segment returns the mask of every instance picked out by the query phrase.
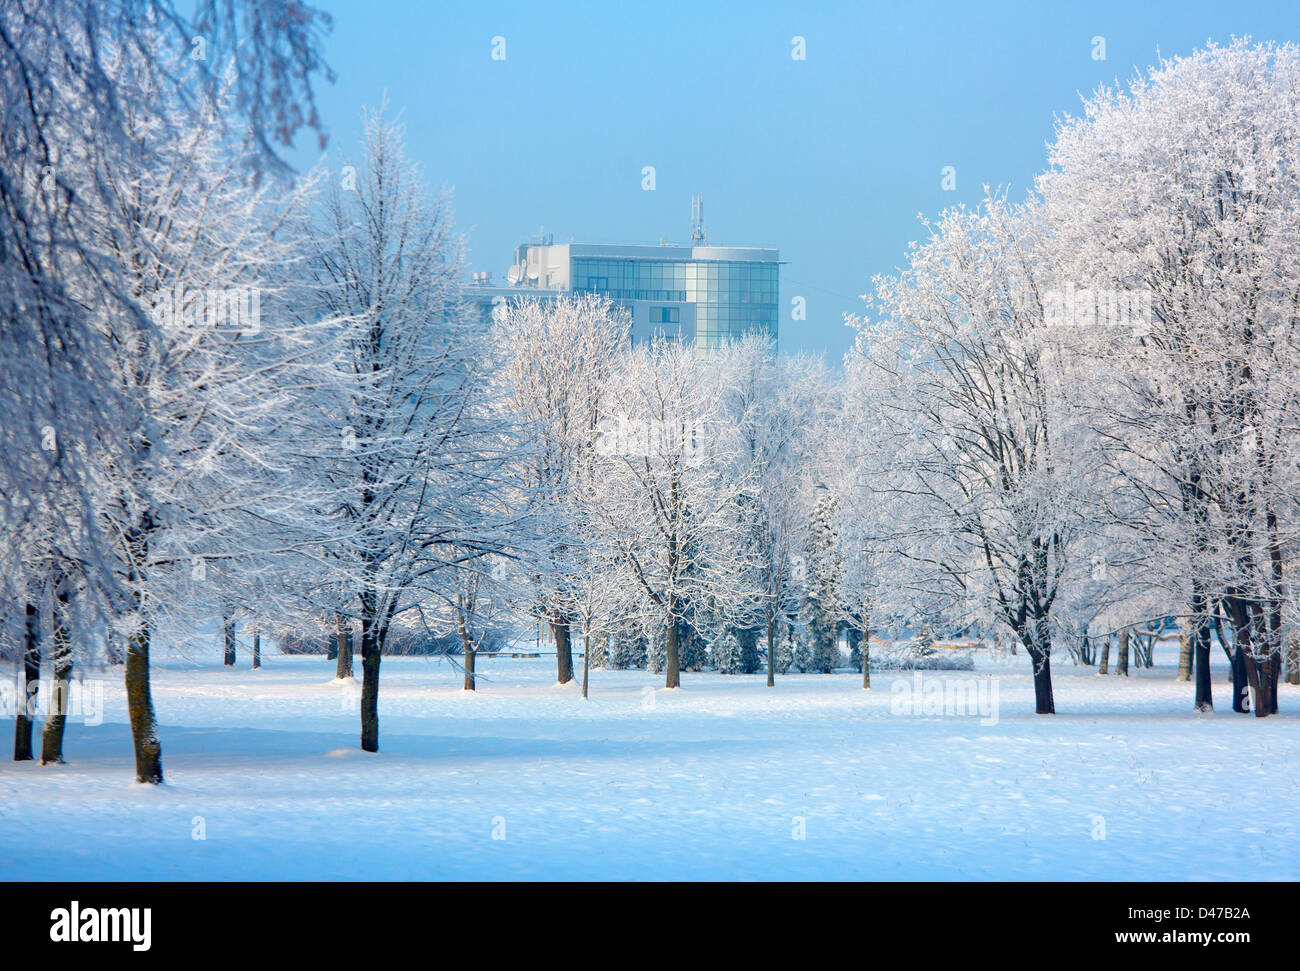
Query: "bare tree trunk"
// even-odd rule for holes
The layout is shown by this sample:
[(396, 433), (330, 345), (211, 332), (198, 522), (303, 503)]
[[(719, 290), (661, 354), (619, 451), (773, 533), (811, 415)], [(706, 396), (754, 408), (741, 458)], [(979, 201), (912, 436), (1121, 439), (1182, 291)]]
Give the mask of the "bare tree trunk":
[(1211, 647), (1211, 630), (1205, 613), (1207, 605), (1204, 596), (1197, 590), (1191, 601), (1194, 623), (1192, 634), (1195, 687), (1195, 696), (1194, 707), (1196, 711), (1213, 711), (1211, 674), (1210, 669)]
[(361, 700), (361, 747), (363, 751), (378, 752), (379, 725), (377, 701), (378, 697), (380, 662), (380, 646), (377, 642), (375, 621), (372, 617), (363, 615), (361, 641), (363, 674)]
[(860, 651), (862, 664), (863, 682), (863, 690), (870, 690), (870, 615), (868, 606), (864, 604), (861, 613), (861, 640)]
[(1129, 672), (1130, 636), (1129, 630), (1125, 629), (1119, 632), (1118, 658), (1116, 675), (1128, 677)]
[(25, 606), (24, 650), (21, 668), (20, 694), (16, 701), (16, 713), (14, 743), (14, 761), (28, 761), (33, 759), (32, 739), (34, 710), (32, 706), (34, 686), (38, 685), (40, 676), (40, 628), (38, 607), (28, 602)]
[(1098, 671), (1099, 675), (1109, 675), (1109, 668), (1111, 644), (1111, 635), (1107, 634), (1104, 639), (1102, 646), (1101, 656)]
[(456, 615), (457, 631), (461, 641), (464, 661), (464, 675), (463, 690), (472, 691), (476, 690), (476, 677), (475, 673), (476, 649), (467, 621), (467, 608), (464, 594), (458, 594)]
[[(1242, 665), (1245, 670), (1246, 686), (1241, 693), (1252, 698), (1254, 714), (1258, 717), (1264, 717), (1271, 714), (1271, 700), (1267, 691), (1266, 662), (1262, 663), (1249, 652), (1242, 652), (1240, 656)], [(1245, 709), (1250, 710), (1252, 704), (1247, 704)]]
[(252, 669), (258, 669), (261, 667), (260, 638), (260, 628), (255, 627), (253, 632), (252, 649)]
[(775, 639), (775, 619), (769, 619), (767, 627), (767, 687), (774, 687)]
[(1184, 633), (1179, 636), (1180, 651), (1179, 658), (1179, 667), (1177, 680), (1181, 682), (1190, 682), (1192, 672), (1192, 638)]
[(590, 665), (591, 641), (590, 632), (589, 630), (584, 633), (584, 660), (582, 686), (582, 696), (585, 700), (588, 696), (589, 670)]
[(556, 648), (557, 664), (557, 684), (567, 684), (574, 679), (569, 619), (561, 614), (556, 614), (549, 620)]
[(52, 613), (53, 681), (42, 737), (42, 750), (41, 765), (64, 763), (62, 748), (65, 729), (73, 661), (72, 649), (68, 635), (66, 608), (68, 600), (68, 593), (61, 589), (56, 592)]
[(225, 666), (234, 666), (236, 662), (236, 648), (235, 623), (227, 608), (223, 615), (224, 659)]
[(1028, 648), (1033, 663), (1036, 710), (1036, 714), (1055, 714), (1054, 698), (1051, 680), (1050, 657), (1050, 649), (1046, 650), (1039, 648)]
[(476, 690), (476, 657), (477, 653), (472, 646), (466, 646), (464, 652), (464, 675), (463, 690), (472, 691)]
[[(1238, 655), (1244, 667), (1248, 688), (1253, 694), (1253, 705), (1255, 717), (1267, 717), (1275, 712), (1275, 686), (1274, 682), (1276, 651), (1263, 615), (1264, 606), (1256, 601), (1241, 606), (1247, 618), (1245, 630), (1249, 632), (1248, 636), (1238, 635)], [(1242, 689), (1243, 696), (1247, 689)]]
[(1249, 700), (1250, 686), (1245, 654), (1250, 648), (1251, 644), (1249, 628), (1246, 626), (1237, 630), (1232, 654), (1231, 671), (1233, 690), (1233, 712), (1238, 713), (1250, 713)]
[(1268, 714), (1278, 714), (1278, 689), (1281, 682), (1284, 635), (1282, 627), (1282, 605), (1284, 593), (1284, 566), (1281, 542), (1278, 533), (1278, 518), (1273, 510), (1269, 509), (1266, 520), (1269, 542), (1270, 574), (1270, 595), (1267, 606), (1268, 622), (1268, 653), (1265, 676), (1267, 684), (1266, 692), (1269, 704)]
[(1300, 631), (1293, 630), (1288, 633), (1286, 642), (1287, 664), (1286, 682), (1293, 685), (1300, 684)]
[(1195, 699), (1194, 706), (1197, 711), (1213, 711), (1213, 702), (1212, 681), (1210, 668), (1211, 648), (1209, 631), (1205, 630), (1197, 639), (1194, 650)]
[(125, 685), (135, 753), (137, 781), (142, 783), (161, 784), (163, 780), (160, 745), (157, 735), (157, 723), (151, 697), (149, 652), (150, 644), (150, 629), (147, 623), (140, 623), (129, 640), (125, 662)]
[(1236, 636), (1232, 640), (1232, 710), (1241, 715), (1249, 714), (1251, 710), (1251, 670), (1247, 666), (1247, 657), (1255, 647), (1255, 624), (1251, 615), (1251, 606), (1237, 597), (1229, 598), (1229, 610)]
[(352, 626), (348, 618), (340, 611), (336, 611), (336, 679), (350, 679), (354, 677), (353, 651), (352, 644)]
[(676, 688), (680, 686), (679, 665), (678, 634), (678, 625), (670, 612), (670, 620), (666, 634), (666, 688)]

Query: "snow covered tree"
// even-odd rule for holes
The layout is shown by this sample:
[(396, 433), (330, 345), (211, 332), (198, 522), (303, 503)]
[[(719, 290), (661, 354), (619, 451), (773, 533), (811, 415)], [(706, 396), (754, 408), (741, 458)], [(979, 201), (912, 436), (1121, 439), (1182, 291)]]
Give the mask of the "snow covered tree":
[(776, 673), (784, 675), (788, 673), (794, 662), (794, 648), (788, 631), (783, 631), (778, 637), (773, 661)]
[(612, 637), (612, 646), (610, 650), (610, 667), (615, 670), (644, 669), (647, 664), (646, 640), (640, 632), (616, 630)]
[(486, 555), (477, 556), (471, 551), (462, 551), (464, 555), (459, 557), (453, 580), (453, 601), (451, 605), (456, 633), (460, 643), (464, 673), (463, 690), (470, 691), (477, 690), (476, 663), (495, 618), (504, 610), (509, 594), (508, 571), (503, 560)]
[(300, 305), (306, 318), (336, 322), (340, 351), (332, 393), (319, 393), (306, 403), (320, 432), (309, 459), (315, 478), (327, 483), (332, 526), (323, 545), (339, 576), (354, 593), (353, 614), (359, 623), (362, 671), (361, 748), (370, 752), (378, 749), (378, 694), (381, 655), (394, 620), (445, 593), (467, 558), (501, 552), (507, 545), (497, 526), (513, 516), (507, 507), (488, 520), (484, 515), (508, 501), (498, 493), (507, 483), (498, 416), (486, 400), (486, 378), (480, 369), (485, 335), (460, 298), (462, 250), (444, 197), (429, 199), (416, 168), (405, 159), (402, 129), (380, 112), (364, 115), (364, 163), (358, 167), (355, 189), (332, 184), (312, 223), (305, 271), (311, 284)]
[(678, 687), (681, 662), (680, 630), (683, 620), (698, 626), (708, 617), (715, 623), (726, 623), (744, 595), (740, 582), (749, 560), (734, 512), (736, 498), (746, 485), (734, 475), (735, 440), (727, 424), (720, 421), (720, 395), (716, 384), (705, 380), (704, 369), (694, 349), (662, 338), (632, 349), (606, 384), (606, 420), (600, 428), (592, 487), (592, 522), (628, 582), (638, 588), (654, 624), (666, 628), (665, 661), (666, 687)]
[[(125, 535), (119, 518), (103, 514), (138, 471), (151, 479), (156, 459), (176, 457), (159, 442), (144, 454), (138, 433), (153, 416), (141, 407), (140, 384), (122, 380), (124, 359), (156, 375), (173, 366), (174, 351), (151, 320), (159, 265), (175, 271), (176, 246), (159, 255), (134, 246), (152, 235), (175, 243), (195, 226), (205, 230), (193, 248), (211, 255), (216, 236), (234, 228), (213, 209), (205, 226), (194, 190), (195, 171), (172, 166), (214, 131), (211, 113), (222, 89), (233, 85), (228, 132), (246, 122), (247, 148), (234, 159), (249, 177), (283, 169), (272, 145), (287, 146), (302, 123), (320, 127), (313, 109), (313, 76), (324, 70), (318, 55), (319, 33), (329, 20), (304, 3), (201, 0), (187, 17), (165, 0), (92, 3), (53, 1), (0, 7), (0, 113), (0, 254), (0, 352), (8, 373), (23, 379), (0, 382), (0, 410), (7, 430), (0, 447), (0, 584), (7, 602), (18, 601), (51, 560), (70, 567), (83, 614), (112, 613), (128, 628), (127, 615), (157, 606), (139, 600), (141, 571), (121, 568), (123, 550), (142, 553), (139, 542), (155, 523), (137, 521)], [(147, 646), (135, 635), (126, 653), (128, 696), (140, 781), (161, 782), (162, 772), (148, 691)], [(211, 60), (185, 63), (194, 37), (203, 36)], [(162, 196), (157, 178), (165, 170), (182, 177)], [(195, 259), (189, 281), (220, 271)], [(210, 331), (194, 338), (200, 355), (211, 350)], [(239, 273), (227, 264), (224, 287), (239, 286)], [(222, 177), (212, 191), (220, 198), (233, 179)], [(190, 416), (204, 415), (202, 402), (194, 401)]]
[[(606, 643), (608, 630), (616, 624), (616, 619), (626, 604), (624, 593), (613, 580), (614, 568), (609, 559), (609, 553), (597, 545), (596, 537), (589, 531), (585, 531), (590, 541), (580, 550), (574, 551), (575, 560), (568, 586), (572, 608), (569, 614), (571, 629), (581, 635), (584, 654), (582, 682), (582, 698), (588, 697), (590, 669), (605, 667), (608, 660)], [(581, 521), (587, 521), (585, 512)]]
[[(329, 74), (318, 56), (320, 34), (330, 20), (310, 5), (286, 1), (202, 0), (183, 13), (167, 0), (117, 0), (113, 3), (51, 0), (36, 4), (6, 4), (0, 11), (0, 112), (0, 254), (0, 352), (10, 372), (23, 380), (0, 383), (6, 432), (0, 448), (0, 550), (18, 552), (18, 539), (37, 532), (58, 554), (93, 571), (103, 564), (110, 541), (95, 526), (96, 468), (129, 462), (129, 441), (121, 435), (121, 421), (130, 409), (106, 364), (108, 343), (115, 339), (137, 340), (143, 353), (151, 342), (148, 299), (122, 278), (116, 259), (88, 234), (97, 221), (89, 216), (116, 206), (115, 188), (88, 178), (91, 166), (103, 160), (129, 173), (140, 138), (137, 119), (182, 110), (191, 122), (201, 117), (221, 83), (222, 68), (233, 58), (235, 86), (234, 128), (242, 118), (255, 148), (244, 159), (255, 172), (283, 167), (272, 146), (288, 146), (303, 123), (320, 128), (314, 109), (314, 77)], [(184, 124), (151, 129), (145, 137), (156, 148), (178, 139)], [(203, 37), (207, 58), (179, 71), (177, 55), (189, 54), (194, 37)], [(8, 597), (25, 582), (14, 562), (0, 570)], [(133, 65), (129, 79), (119, 73), (123, 62)], [(78, 291), (95, 293), (94, 302), (83, 301)], [(57, 507), (46, 507), (42, 497), (57, 497)], [(101, 324), (106, 315), (115, 321), (109, 332)]]
[(810, 641), (804, 632), (800, 631), (792, 635), (792, 647), (791, 658), (794, 668), (800, 673), (808, 673), (813, 668), (814, 655)]
[(535, 444), (526, 464), (540, 503), (551, 512), (546, 547), (534, 567), (542, 593), (541, 612), (554, 637), (557, 654), (557, 682), (563, 684), (573, 679), (571, 627), (575, 593), (572, 587), (584, 575), (577, 552), (584, 543), (583, 519), (584, 483), (602, 416), (601, 394), (618, 360), (618, 350), (626, 344), (629, 322), (625, 312), (600, 295), (574, 295), (549, 303), (523, 297), (499, 307), (494, 336), (503, 362), (502, 376), (513, 406)]
[[(821, 360), (812, 357), (778, 358), (772, 337), (752, 333), (717, 350), (710, 363), (721, 389), (724, 418), (735, 429), (737, 475), (750, 484), (737, 498), (736, 514), (752, 562), (745, 583), (753, 592), (752, 626), (764, 633), (767, 667), (773, 666), (778, 630), (783, 618), (798, 611), (802, 594), (801, 584), (795, 576), (797, 557), (802, 556), (809, 515), (807, 490), (801, 486), (814, 464), (814, 456), (827, 439), (835, 409), (834, 382)], [(768, 686), (775, 685), (769, 669)], [(746, 634), (742, 647), (751, 640)]]
[(646, 654), (648, 667), (653, 673), (661, 674), (666, 670), (668, 662), (668, 638), (663, 628), (646, 634)]
[(854, 368), (858, 393), (870, 395), (878, 408), (879, 438), (867, 444), (876, 456), (870, 475), (891, 528), (888, 553), (891, 581), (916, 607), (922, 621), (946, 617), (956, 626), (965, 626), (972, 613), (986, 609), (1010, 629), (1026, 648), (1033, 665), (1037, 713), (1054, 713), (1051, 679), (1052, 613), (1076, 541), (1089, 515), (1091, 438), (1061, 392), (1070, 382), (1071, 359), (1057, 352), (1048, 338), (1043, 302), (1047, 256), (1035, 212), (989, 198), (980, 211), (950, 210), (942, 215), (928, 240), (914, 249), (902, 276), (878, 279), (876, 297), (883, 314), (875, 324), (862, 323), (856, 352), (867, 367)]
[(598, 670), (605, 668), (609, 663), (609, 653), (607, 637), (602, 632), (588, 639), (590, 668)]
[(811, 522), (807, 533), (805, 558), (806, 566), (805, 597), (802, 607), (811, 647), (811, 670), (821, 673), (831, 673), (839, 661), (838, 638), (841, 619), (843, 615), (840, 598), (840, 584), (842, 573), (835, 531), (836, 502), (833, 494), (823, 484), (816, 489)]
[(740, 630), (733, 630), (739, 644), (738, 673), (752, 674), (761, 670), (764, 665), (764, 658), (759, 655), (757, 631), (751, 628)]
[[(160, 624), (178, 618), (196, 589), (210, 596), (207, 565), (220, 564), (226, 576), (255, 560), (265, 515), (283, 494), (267, 490), (268, 451), (293, 362), (313, 338), (312, 329), (289, 325), (280, 302), (285, 264), (292, 262), (298, 238), (285, 224), (302, 206), (310, 186), (250, 188), (246, 180), (248, 141), (230, 143), (225, 127), (230, 88), (222, 87), (198, 118), (146, 88), (127, 61), (119, 59), (104, 66), (125, 94), (135, 94), (146, 105), (160, 105), (157, 115), (141, 108), (131, 112), (116, 152), (93, 158), (83, 178), (94, 183), (106, 205), (77, 215), (80, 233), (113, 259), (118, 280), (134, 302), (151, 307), (148, 340), (142, 340), (133, 317), (113, 304), (101, 305), (100, 325), (107, 338), (101, 363), (109, 369), (116, 399), (124, 404), (119, 419), (126, 455), (97, 472), (96, 526), (108, 540), (108, 560), (95, 573), (85, 573), (85, 589), (104, 598), (115, 629), (127, 639), (126, 684), (139, 781), (162, 781), (160, 749), (149, 689), (149, 647)], [(168, 142), (156, 132), (172, 128), (184, 133)]]
[(884, 554), (892, 528), (888, 516), (889, 505), (874, 492), (871, 475), (862, 473), (859, 463), (872, 456), (872, 449), (861, 444), (873, 442), (880, 433), (877, 424), (879, 412), (870, 383), (871, 377), (856, 370), (860, 362), (850, 360), (848, 385), (855, 393), (845, 396), (839, 422), (828, 435), (824, 451), (839, 458), (822, 472), (834, 494), (840, 497), (835, 504), (834, 534), (840, 565), (840, 594), (852, 666), (863, 674), (863, 689), (870, 688), (870, 638), (876, 619), (876, 603), (882, 586)]
[(1295, 218), (1300, 190), (1293, 163), (1300, 141), (1294, 120), (1300, 107), (1300, 50), (1239, 40), (1161, 62), (1121, 91), (1102, 89), (1086, 102), (1084, 115), (1064, 121), (1050, 152), (1051, 167), (1038, 182), (1062, 257), (1081, 288), (1140, 297), (1145, 311), (1131, 352), (1104, 358), (1112, 392), (1094, 420), (1113, 442), (1115, 479), (1130, 502), (1120, 520), (1134, 533), (1145, 585), (1162, 584), (1190, 616), (1198, 710), (1212, 707), (1209, 669), (1211, 628), (1221, 611), (1236, 629), (1234, 707), (1242, 711), (1248, 686), (1258, 716), (1274, 712), (1282, 646), (1285, 554), (1295, 541), (1296, 307), (1300, 294), (1300, 229)]
[(740, 648), (739, 643), (734, 633), (728, 629), (722, 636), (715, 640), (711, 648), (712, 663), (715, 670), (721, 674), (734, 674), (738, 672), (740, 667)]
[(623, 631), (615, 629), (609, 633), (606, 651), (608, 668), (612, 670), (624, 670), (632, 666), (630, 662), (629, 640)]
[(704, 666), (707, 659), (707, 646), (694, 623), (683, 619), (678, 622), (678, 632), (677, 637), (680, 654), (680, 665), (682, 670), (699, 672)]

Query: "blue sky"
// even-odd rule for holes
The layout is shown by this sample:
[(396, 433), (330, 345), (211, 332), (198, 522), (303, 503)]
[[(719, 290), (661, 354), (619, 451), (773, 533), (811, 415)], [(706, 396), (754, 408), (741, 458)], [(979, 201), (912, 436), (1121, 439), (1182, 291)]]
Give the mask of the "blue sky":
[[(1300, 0), (1270, 2), (974, 3), (597, 3), (459, 4), (405, 0), (314, 0), (336, 18), (325, 52), (339, 79), (319, 92), (334, 161), (354, 150), (361, 109), (386, 97), (407, 124), (408, 150), (431, 184), (453, 188), (458, 225), (468, 238), (470, 268), (502, 277), (515, 244), (543, 229), (559, 242), (688, 242), (691, 194), (703, 194), (710, 244), (777, 246), (781, 252), (781, 348), (841, 355), (852, 339), (842, 315), (858, 309), (874, 275), (895, 270), (922, 231), (917, 219), (956, 203), (978, 203), (985, 183), (1022, 195), (1042, 166), (1056, 116), (1077, 110), (1081, 95), (1167, 56), (1242, 34), (1259, 40), (1300, 41)], [(790, 300), (805, 296), (808, 320), (790, 320)], [(305, 166), (316, 160), (303, 138), (295, 160)], [(805, 37), (806, 60), (791, 58), (795, 36)], [(655, 191), (642, 189), (644, 166), (655, 167)], [(943, 167), (955, 167), (956, 190), (943, 189)], [(493, 37), (505, 38), (505, 60), (492, 59)], [(1093, 58), (1097, 36), (1105, 38), (1105, 60)]]

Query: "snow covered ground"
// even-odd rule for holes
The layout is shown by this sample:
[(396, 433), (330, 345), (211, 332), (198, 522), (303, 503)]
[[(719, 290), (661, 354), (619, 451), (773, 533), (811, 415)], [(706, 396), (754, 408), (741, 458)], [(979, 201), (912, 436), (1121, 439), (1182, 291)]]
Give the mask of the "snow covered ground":
[[(1258, 721), (1223, 710), (1201, 717), (1190, 712), (1190, 686), (1173, 680), (1173, 649), (1162, 648), (1155, 668), (1121, 680), (1064, 663), (1056, 670), (1057, 717), (1035, 717), (1027, 658), (978, 655), (975, 672), (924, 674), (941, 685), (985, 682), (980, 699), (997, 701), (997, 718), (901, 712), (913, 675), (879, 672), (866, 693), (855, 674), (786, 676), (770, 691), (761, 676), (683, 675), (681, 689), (670, 692), (649, 672), (593, 672), (590, 700), (554, 683), (553, 658), (481, 661), (483, 683), (475, 695), (459, 690), (460, 676), (442, 662), (389, 658), (383, 662), (380, 754), (359, 752), (356, 688), (331, 681), (333, 664), (322, 658), (268, 656), (261, 671), (179, 661), (157, 665), (155, 683), (167, 785), (135, 786), (123, 693), (116, 671), (105, 684), (104, 724), (69, 723), (65, 766), (0, 763), (0, 879), (732, 879), (1300, 879), (1300, 689), (1283, 685), (1280, 717)], [(1229, 690), (1219, 655), (1215, 700), (1227, 710)]]

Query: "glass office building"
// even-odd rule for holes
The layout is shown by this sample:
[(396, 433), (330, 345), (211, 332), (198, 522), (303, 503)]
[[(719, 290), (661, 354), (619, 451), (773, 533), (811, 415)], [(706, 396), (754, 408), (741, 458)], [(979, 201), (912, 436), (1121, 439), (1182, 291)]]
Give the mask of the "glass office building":
[(554, 244), (546, 241), (518, 246), (505, 288), (485, 286), (480, 274), (472, 291), (485, 307), (517, 296), (552, 298), (563, 293), (603, 293), (630, 310), (634, 342), (660, 334), (694, 342), (702, 354), (748, 332), (762, 332), (777, 337), (779, 313), (779, 257), (776, 249), (704, 246), (641, 246), (590, 244)]
[(628, 304), (649, 303), (648, 323), (665, 325), (680, 324), (683, 310), (694, 316), (694, 342), (705, 352), (747, 332), (760, 331), (776, 337), (778, 322), (778, 266), (777, 260), (735, 259), (671, 259), (574, 257), (571, 266), (571, 289), (577, 292), (607, 293), (612, 299)]

